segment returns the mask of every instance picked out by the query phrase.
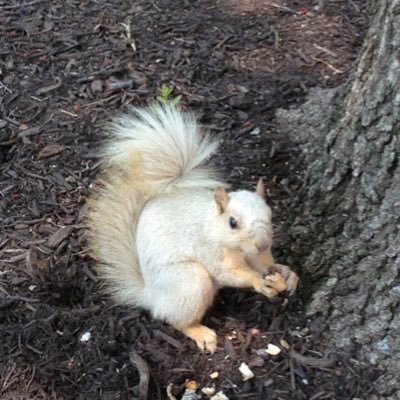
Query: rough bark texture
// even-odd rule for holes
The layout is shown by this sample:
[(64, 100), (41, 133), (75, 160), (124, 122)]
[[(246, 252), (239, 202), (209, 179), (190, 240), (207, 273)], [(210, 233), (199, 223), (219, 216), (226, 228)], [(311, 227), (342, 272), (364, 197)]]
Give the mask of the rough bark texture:
[(371, 25), (351, 84), (341, 90), (314, 91), (307, 102), (300, 110), (278, 111), (277, 118), (283, 129), (289, 131), (302, 147), (308, 164), (304, 185), (295, 205), (290, 230), (293, 243), (292, 253), (294, 264), (301, 262), (305, 272), (314, 282), (309, 308), (316, 329), (326, 326), (325, 335), (331, 349), (338, 348), (349, 352), (367, 364), (385, 370), (376, 383), (377, 393), (400, 400), (400, 231), (400, 136), (400, 62), (399, 58), (400, 38), (400, 0), (380, 0), (371, 5)]

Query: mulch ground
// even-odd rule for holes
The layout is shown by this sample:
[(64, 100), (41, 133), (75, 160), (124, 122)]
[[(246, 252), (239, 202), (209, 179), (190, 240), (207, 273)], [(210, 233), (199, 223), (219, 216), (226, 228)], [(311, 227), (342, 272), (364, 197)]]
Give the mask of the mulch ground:
[[(307, 296), (305, 285), (293, 299), (272, 303), (249, 291), (223, 290), (205, 321), (218, 332), (219, 348), (213, 356), (200, 353), (190, 341), (140, 310), (117, 307), (101, 292), (86, 246), (85, 203), (99, 168), (96, 150), (103, 137), (102, 127), (116, 113), (130, 105), (147, 104), (155, 99), (163, 83), (181, 97), (181, 106), (198, 111), (202, 124), (223, 140), (217, 161), (234, 187), (254, 185), (258, 176), (266, 176), (277, 227), (277, 252), (284, 264), (284, 251), (279, 249), (280, 228), (301, 179), (303, 165), (289, 138), (274, 131), (273, 115), (276, 108), (299, 104), (312, 86), (333, 87), (347, 80), (368, 24), (362, 0), (328, 2), (322, 13), (313, 7), (313, 1), (219, 0), (178, 1), (160, 0), (62, 0), (0, 1), (0, 381), (0, 399), (12, 399), (167, 399), (167, 385), (178, 399), (182, 396), (186, 380), (195, 380), (200, 387), (210, 386), (222, 391), (231, 399), (339, 399), (366, 398), (373, 380), (369, 372), (350, 357), (327, 355), (318, 333), (310, 333), (303, 303)], [(241, 362), (248, 363), (256, 377), (244, 383), (238, 368)], [(139, 372), (146, 373), (137, 356), (149, 367), (150, 381), (148, 391), (139, 382)], [(270, 342), (283, 348), (278, 356), (267, 356), (264, 350)], [(219, 372), (218, 379), (209, 378), (212, 372)]]

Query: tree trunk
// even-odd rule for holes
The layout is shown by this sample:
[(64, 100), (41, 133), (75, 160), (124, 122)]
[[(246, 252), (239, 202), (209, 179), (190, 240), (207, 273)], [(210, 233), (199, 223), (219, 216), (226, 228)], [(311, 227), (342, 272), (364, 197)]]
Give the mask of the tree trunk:
[[(302, 280), (312, 282), (312, 294), (308, 310), (316, 330), (326, 325), (325, 336), (330, 348), (345, 350), (368, 364), (385, 370), (376, 383), (377, 393), (400, 400), (400, 184), (400, 0), (377, 0), (371, 6), (370, 28), (359, 59), (351, 84), (339, 91), (327, 91), (309, 100), (300, 111), (279, 111), (276, 118), (287, 130), (291, 128), (304, 151), (307, 168), (305, 179), (292, 212), (293, 217), (288, 228), (291, 235), (293, 264), (301, 265), (305, 273)], [(321, 107), (330, 103), (330, 118), (322, 120)]]

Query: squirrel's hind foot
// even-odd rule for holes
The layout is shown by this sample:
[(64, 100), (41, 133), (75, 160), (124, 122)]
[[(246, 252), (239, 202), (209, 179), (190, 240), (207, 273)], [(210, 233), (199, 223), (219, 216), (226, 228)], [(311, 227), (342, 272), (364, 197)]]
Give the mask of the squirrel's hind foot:
[(207, 350), (211, 353), (215, 353), (217, 346), (217, 336), (215, 332), (211, 329), (205, 326), (200, 324), (196, 324), (182, 329), (180, 329), (184, 334), (195, 341), (198, 347), (202, 350)]

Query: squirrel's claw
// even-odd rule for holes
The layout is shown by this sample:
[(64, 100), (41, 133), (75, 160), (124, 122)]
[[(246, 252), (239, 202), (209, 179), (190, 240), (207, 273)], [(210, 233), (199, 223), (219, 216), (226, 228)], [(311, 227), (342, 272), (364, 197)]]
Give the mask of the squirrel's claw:
[(258, 281), (254, 287), (255, 291), (262, 294), (268, 298), (273, 298), (277, 296), (279, 292), (273, 287), (275, 282), (269, 279), (268, 276), (264, 277), (260, 276), (260, 280)]
[(288, 291), (290, 295), (293, 295), (296, 290), (298, 284), (299, 278), (297, 274), (293, 271), (288, 266), (280, 264), (274, 264), (272, 268), (274, 269), (272, 270), (279, 272), (285, 280), (287, 288), (286, 290)]

